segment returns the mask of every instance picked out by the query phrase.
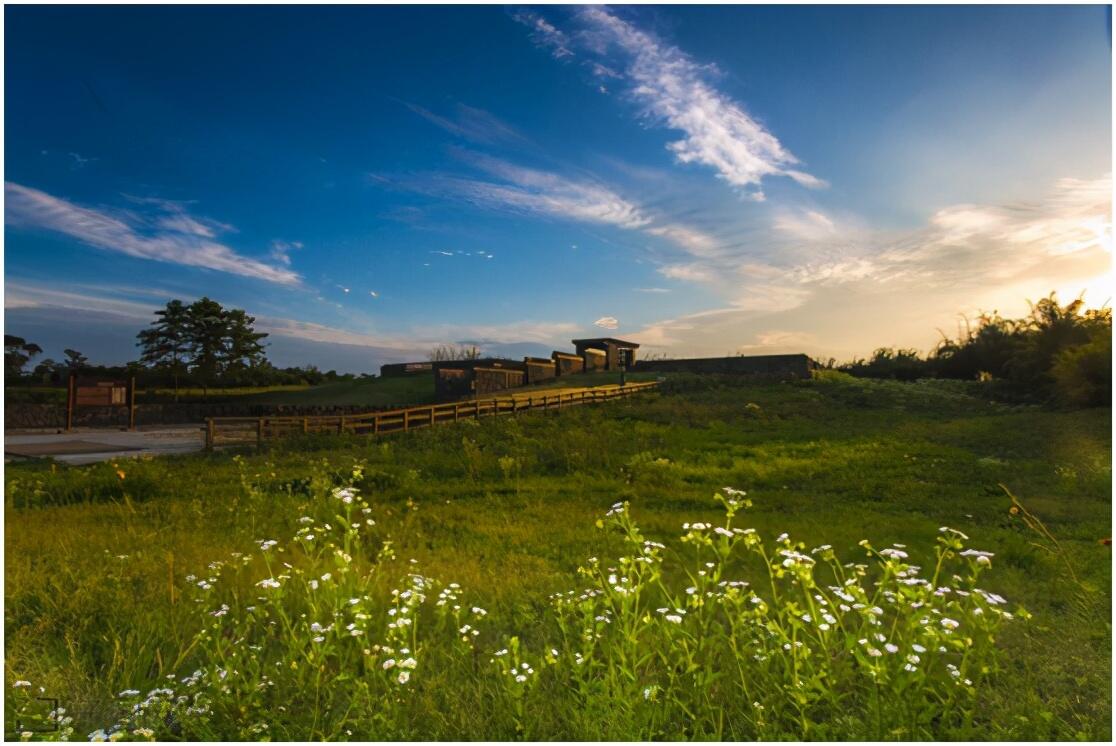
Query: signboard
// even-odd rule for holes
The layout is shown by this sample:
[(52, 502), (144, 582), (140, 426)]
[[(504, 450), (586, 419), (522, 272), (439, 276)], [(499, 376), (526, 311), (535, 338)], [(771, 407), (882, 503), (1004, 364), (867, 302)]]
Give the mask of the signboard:
[(128, 384), (120, 382), (97, 382), (90, 385), (84, 385), (79, 382), (76, 387), (76, 404), (80, 406), (128, 406)]
[(67, 431), (72, 430), (73, 416), (75, 409), (80, 406), (115, 407), (129, 407), (129, 430), (135, 427), (134, 377), (126, 381), (101, 381), (84, 379), (78, 380), (76, 373), (70, 374), (67, 402)]

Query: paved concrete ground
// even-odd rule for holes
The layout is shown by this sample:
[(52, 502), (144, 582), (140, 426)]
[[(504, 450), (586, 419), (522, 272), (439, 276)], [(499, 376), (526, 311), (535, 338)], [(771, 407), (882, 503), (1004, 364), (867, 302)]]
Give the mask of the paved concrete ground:
[(49, 457), (68, 464), (81, 464), (146, 455), (178, 454), (199, 451), (204, 447), (204, 427), (200, 424), (167, 426), (141, 429), (134, 432), (104, 429), (76, 428), (67, 434), (54, 431), (5, 431), (5, 461)]

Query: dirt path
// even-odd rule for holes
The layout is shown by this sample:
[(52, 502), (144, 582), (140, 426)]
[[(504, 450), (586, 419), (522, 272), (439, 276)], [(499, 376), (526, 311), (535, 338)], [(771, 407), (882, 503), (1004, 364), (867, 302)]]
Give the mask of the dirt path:
[(52, 458), (63, 463), (80, 464), (145, 455), (158, 455), (188, 453), (200, 450), (204, 447), (204, 427), (200, 425), (180, 425), (141, 429), (133, 432), (107, 429), (77, 428), (67, 434), (54, 431), (5, 431), (5, 461), (33, 458)]

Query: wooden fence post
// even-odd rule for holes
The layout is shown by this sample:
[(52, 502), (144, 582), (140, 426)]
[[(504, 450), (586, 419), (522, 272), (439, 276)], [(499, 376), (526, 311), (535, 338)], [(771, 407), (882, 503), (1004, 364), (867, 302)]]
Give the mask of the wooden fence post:
[(66, 423), (66, 432), (72, 431), (74, 410), (76, 403), (76, 371), (71, 371), (68, 380), (67, 400)]
[(403, 430), (408, 432), (409, 426), (409, 410), (405, 409), (403, 413)]
[(207, 418), (206, 441), (206, 451), (212, 451), (215, 439), (215, 428), (213, 418)]
[(136, 425), (135, 385), (135, 376), (131, 376), (129, 381), (128, 390), (129, 424), (129, 430), (134, 432)]

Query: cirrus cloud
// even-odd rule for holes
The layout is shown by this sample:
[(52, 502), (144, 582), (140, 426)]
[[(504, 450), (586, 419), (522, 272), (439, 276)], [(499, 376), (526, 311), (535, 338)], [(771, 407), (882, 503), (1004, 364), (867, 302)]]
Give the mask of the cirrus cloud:
[(285, 285), (298, 285), (301, 277), (294, 271), (245, 256), (214, 239), (217, 231), (224, 227), (222, 223), (190, 217), (179, 204), (167, 214), (168, 208), (164, 204), (159, 215), (144, 216), (129, 212), (112, 212), (85, 207), (32, 188), (6, 181), (5, 186), (5, 219), (7, 224), (17, 228), (46, 230), (62, 234), (99, 249), (139, 258), (213, 270)]

